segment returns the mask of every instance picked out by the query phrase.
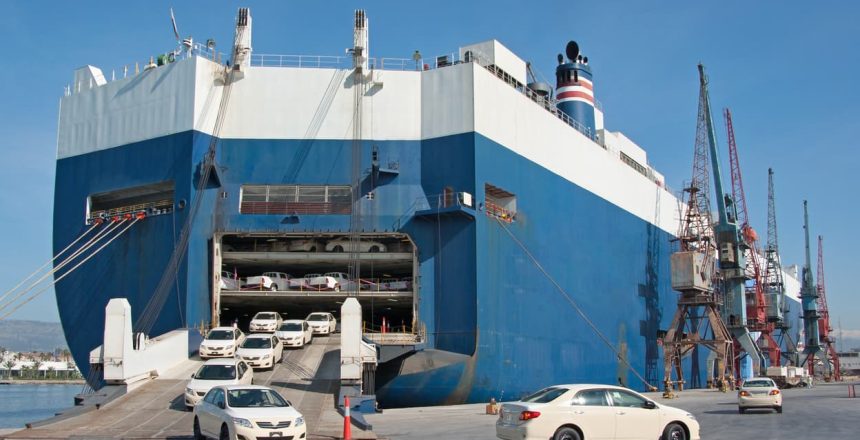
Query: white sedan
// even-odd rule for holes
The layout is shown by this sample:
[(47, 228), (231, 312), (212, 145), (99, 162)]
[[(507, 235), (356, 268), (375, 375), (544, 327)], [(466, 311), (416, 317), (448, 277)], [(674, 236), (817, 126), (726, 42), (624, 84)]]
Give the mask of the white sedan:
[(250, 385), (253, 381), (253, 371), (244, 361), (233, 358), (227, 359), (213, 359), (206, 362), (200, 367), (196, 373), (192, 374), (191, 379), (186, 386), (184, 398), (186, 407), (189, 409), (199, 402), (208, 391), (215, 386), (224, 385)]
[(337, 321), (331, 313), (323, 312), (316, 312), (307, 316), (306, 320), (310, 326), (314, 335), (328, 335), (335, 332), (337, 323)]
[(686, 411), (657, 403), (626, 388), (607, 385), (590, 385), (578, 384), (553, 386), (541, 390), (519, 401), (502, 405), (496, 425), (497, 438), (511, 440), (544, 439), (561, 440), (652, 439), (673, 440), (699, 440), (699, 425), (694, 416)]
[(301, 347), (312, 342), (313, 333), (311, 328), (307, 321), (301, 320), (287, 320), (276, 330), (275, 335), (282, 342), (285, 347)]
[(765, 377), (755, 377), (745, 381), (738, 391), (738, 405), (739, 413), (743, 414), (748, 409), (772, 409), (778, 413), (782, 413), (782, 395), (778, 387), (772, 379)]
[(387, 246), (379, 242), (368, 240), (362, 240), (357, 242), (357, 245), (352, 244), (349, 238), (339, 238), (330, 241), (326, 244), (325, 249), (328, 252), (368, 252), (372, 253), (379, 252), (387, 252)]
[(222, 439), (289, 438), (298, 440), (306, 438), (306, 428), (303, 417), (292, 405), (271, 388), (260, 386), (222, 386), (212, 388), (194, 409), (193, 430), (195, 440), (210, 437)]
[(249, 329), (252, 332), (274, 332), (282, 324), (283, 320), (279, 313), (270, 311), (259, 312), (250, 320)]
[(237, 328), (231, 327), (218, 327), (211, 329), (199, 346), (199, 354), (202, 359), (214, 357), (233, 357), (238, 346), (244, 341), (245, 337), (242, 331)]
[(283, 354), (283, 346), (280, 340), (275, 336), (271, 334), (250, 334), (246, 339), (235, 355), (240, 358), (253, 368), (273, 368), (276, 363), (281, 361)]

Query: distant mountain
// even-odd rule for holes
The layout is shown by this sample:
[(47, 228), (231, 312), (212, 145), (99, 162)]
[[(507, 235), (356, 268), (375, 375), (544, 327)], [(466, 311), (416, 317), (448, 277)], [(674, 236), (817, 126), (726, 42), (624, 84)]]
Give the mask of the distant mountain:
[(67, 348), (66, 341), (60, 323), (56, 322), (26, 321), (28, 320), (4, 320), (0, 322), (0, 346), (5, 347), (7, 350), (19, 352), (36, 351), (52, 351), (56, 348)]

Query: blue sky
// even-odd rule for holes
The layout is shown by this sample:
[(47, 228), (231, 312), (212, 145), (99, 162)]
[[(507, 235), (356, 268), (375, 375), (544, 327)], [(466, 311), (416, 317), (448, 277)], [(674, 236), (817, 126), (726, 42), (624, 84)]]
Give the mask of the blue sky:
[[(570, 38), (578, 41), (594, 72), (595, 93), (605, 108), (607, 128), (624, 132), (648, 151), (650, 164), (665, 174), (670, 187), (679, 188), (690, 178), (697, 100), (697, 62), (705, 63), (710, 77), (712, 105), (716, 115), (727, 105), (732, 110), (751, 219), (761, 236), (765, 236), (767, 167), (773, 167), (776, 174), (777, 206), (783, 262), (803, 263), (802, 199), (810, 199), (811, 232), (825, 236), (828, 299), (834, 321), (860, 335), (860, 302), (856, 295), (858, 235), (853, 226), (860, 213), (857, 203), (860, 113), (857, 84), (860, 7), (855, 2), (747, 1), (696, 2), (686, 1), (566, 1), (562, 2), (464, 1), (328, 1), (176, 2), (3, 2), (6, 19), (0, 33), (8, 56), (0, 73), (3, 103), (0, 107), (0, 188), (0, 243), (0, 291), (4, 291), (51, 257), (51, 230), (58, 102), (76, 67), (91, 63), (109, 72), (174, 48), (168, 8), (173, 6), (181, 33), (202, 40), (213, 36), (225, 52), (229, 47), (237, 6), (250, 5), (254, 19), (253, 47), (257, 53), (339, 55), (351, 44), (352, 10), (359, 7), (367, 8), (371, 29), (371, 56), (409, 58), (416, 48), (427, 57), (456, 51), (458, 46), (495, 37), (532, 64), (548, 79), (553, 78), (555, 58)], [(45, 294), (14, 316), (23, 319), (58, 320), (53, 294)], [(721, 119), (717, 121), (721, 143), (725, 138)]]

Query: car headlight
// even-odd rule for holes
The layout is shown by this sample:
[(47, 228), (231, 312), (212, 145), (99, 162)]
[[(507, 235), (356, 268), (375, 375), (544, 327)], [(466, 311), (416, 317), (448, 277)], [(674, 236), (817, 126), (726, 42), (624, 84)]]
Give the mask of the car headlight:
[(267, 359), (271, 357), (271, 355), (269, 354), (267, 354), (263, 356), (262, 359)]
[(299, 427), (297, 426), (301, 426), (304, 424), (304, 420), (303, 417), (299, 416), (295, 421), (295, 422), (294, 426)]
[(227, 350), (231, 349), (235, 346), (232, 344), (228, 345), (224, 348)]
[(232, 418), (233, 422), (237, 425), (249, 428), (253, 427), (250, 421), (246, 419), (242, 418), (234, 418), (236, 417)]
[(185, 393), (191, 395), (195, 394), (194, 393), (194, 390), (190, 388), (186, 387), (185, 389)]

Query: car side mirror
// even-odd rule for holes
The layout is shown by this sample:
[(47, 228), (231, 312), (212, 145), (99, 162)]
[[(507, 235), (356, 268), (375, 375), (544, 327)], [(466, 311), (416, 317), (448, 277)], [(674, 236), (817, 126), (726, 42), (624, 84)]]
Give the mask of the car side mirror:
[(194, 379), (195, 377), (195, 373), (193, 373), (190, 375), (191, 379)]
[(225, 409), (225, 403), (223, 401), (219, 401), (218, 403), (217, 401), (217, 406), (221, 409)]
[(655, 402), (648, 400), (650, 401), (646, 401), (642, 406), (643, 408), (648, 409), (655, 409), (657, 406)]

